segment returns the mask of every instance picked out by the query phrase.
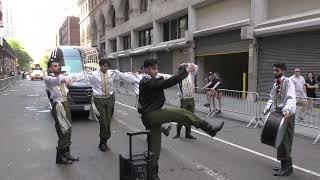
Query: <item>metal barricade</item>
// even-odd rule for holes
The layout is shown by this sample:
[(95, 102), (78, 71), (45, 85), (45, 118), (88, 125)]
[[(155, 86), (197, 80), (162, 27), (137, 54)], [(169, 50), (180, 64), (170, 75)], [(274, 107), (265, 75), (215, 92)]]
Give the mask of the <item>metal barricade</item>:
[[(296, 100), (297, 100), (296, 113), (296, 119), (295, 124), (301, 126), (311, 128), (319, 130), (320, 128), (320, 98), (311, 98), (305, 97), (307, 98), (297, 97)], [(316, 139), (313, 143), (314, 145), (320, 138), (320, 134), (319, 134)]]
[(218, 108), (222, 110), (223, 111), (231, 112), (237, 114), (249, 116), (250, 118), (249, 124), (246, 126), (248, 127), (254, 122), (256, 122), (255, 128), (259, 125), (260, 118), (259, 120), (257, 109), (257, 104), (258, 94), (255, 92), (250, 92), (242, 91), (230, 90), (222, 89), (217, 91), (217, 97), (219, 98), (215, 98), (219, 101), (221, 101), (221, 107)]
[(0, 79), (0, 91), (4, 90), (5, 89), (15, 82), (17, 80), (21, 77), (19, 76), (11, 76), (13, 77), (9, 77), (4, 79)]

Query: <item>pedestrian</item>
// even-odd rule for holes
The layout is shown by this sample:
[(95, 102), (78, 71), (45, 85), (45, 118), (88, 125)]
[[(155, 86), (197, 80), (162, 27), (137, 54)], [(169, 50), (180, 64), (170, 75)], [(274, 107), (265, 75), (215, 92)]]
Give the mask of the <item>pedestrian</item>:
[(207, 77), (206, 77), (204, 81), (205, 83), (206, 84), (210, 82), (212, 80), (214, 72), (213, 74), (213, 72), (209, 72)]
[(56, 158), (56, 164), (72, 164), (73, 161), (79, 161), (79, 157), (75, 157), (70, 154), (71, 139), (72, 129), (71, 124), (72, 118), (69, 104), (67, 100), (67, 93), (68, 91), (67, 86), (69, 82), (68, 78), (61, 73), (60, 68), (60, 63), (55, 61), (48, 61), (48, 69), (50, 73), (53, 73), (52, 76), (48, 76), (44, 78), (44, 83), (45, 81), (46, 88), (50, 94), (50, 99), (52, 99), (53, 104), (52, 109), (52, 113), (54, 117), (55, 122), (55, 126), (58, 137), (58, 142)]
[(146, 129), (150, 130), (150, 135), (148, 139), (148, 144), (151, 150), (154, 154), (154, 161), (152, 165), (152, 172), (151, 172), (153, 180), (159, 180), (158, 173), (158, 161), (160, 156), (161, 144), (161, 125), (166, 123), (175, 122), (180, 123), (186, 126), (195, 126), (196, 128), (200, 128), (213, 137), (222, 129), (224, 124), (223, 121), (218, 127), (214, 127), (205, 121), (201, 119), (195, 115), (191, 112), (184, 109), (178, 108), (161, 108), (164, 104), (165, 100), (164, 92), (163, 90), (171, 87), (177, 84), (187, 77), (189, 72), (194, 72), (195, 68), (195, 65), (191, 63), (189, 64), (175, 75), (165, 80), (163, 77), (157, 78), (158, 68), (158, 62), (155, 60), (149, 59), (144, 61), (144, 67), (145, 71), (148, 75), (143, 78), (140, 83), (139, 90), (139, 104), (138, 111), (141, 115), (142, 121)]
[(311, 72), (309, 72), (306, 80), (306, 89), (307, 97), (311, 99), (308, 99), (308, 101), (307, 110), (311, 110), (309, 111), (313, 112), (313, 99), (311, 98), (317, 98), (316, 94), (316, 90), (318, 87), (318, 85), (316, 81), (313, 73)]
[[(195, 65), (195, 70), (194, 72), (190, 72), (187, 77), (178, 84), (178, 94), (180, 102), (180, 108), (183, 108), (193, 113), (194, 113), (195, 107), (195, 101), (193, 96), (193, 92), (195, 87), (194, 82), (195, 75), (196, 75), (198, 70), (198, 66)], [(191, 126), (185, 126), (185, 138), (190, 139), (196, 139), (195, 137), (191, 135)], [(177, 126), (177, 132), (176, 136), (172, 137), (175, 139), (180, 137), (180, 133), (183, 125), (180, 123), (178, 123)], [(183, 66), (179, 66), (178, 71), (182, 71), (185, 67)]]
[[(204, 87), (204, 89), (208, 89), (207, 94), (206, 92), (208, 102), (211, 102), (213, 106), (214, 109), (216, 109), (215, 100), (215, 98), (217, 98), (219, 107), (217, 111), (219, 115), (221, 112), (221, 106), (222, 94), (223, 93), (219, 92), (219, 88), (220, 90), (222, 86), (222, 79), (219, 73), (217, 72), (216, 71), (213, 75), (213, 79), (207, 84)], [(210, 104), (206, 104), (205, 106), (210, 106)]]
[(292, 160), (291, 151), (292, 153), (292, 146), (294, 131), (295, 120), (296, 102), (295, 87), (292, 78), (285, 77), (286, 65), (283, 63), (273, 64), (274, 75), (275, 77), (275, 82), (271, 91), (270, 95), (270, 99), (268, 102), (263, 114), (265, 114), (273, 107), (277, 112), (281, 113), (288, 122), (287, 128), (286, 128), (284, 137), (280, 145), (277, 150), (277, 158), (281, 163), (281, 167), (274, 168), (273, 176), (289, 176), (293, 173)]
[(300, 105), (301, 103), (302, 108), (300, 113), (299, 114), (299, 119), (303, 121), (306, 113), (307, 103), (306, 88), (306, 84), (305, 80), (303, 76), (301, 76), (301, 70), (298, 68), (297, 67), (294, 71), (294, 76), (293, 74), (290, 78), (293, 82), (295, 86), (295, 91), (298, 105)]

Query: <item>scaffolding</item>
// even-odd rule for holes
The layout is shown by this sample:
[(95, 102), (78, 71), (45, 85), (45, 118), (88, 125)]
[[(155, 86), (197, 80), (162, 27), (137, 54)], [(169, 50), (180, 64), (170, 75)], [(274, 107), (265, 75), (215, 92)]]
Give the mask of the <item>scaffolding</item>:
[(97, 48), (91, 47), (79, 47), (79, 49), (81, 56), (83, 60), (84, 68), (85, 71), (94, 71), (99, 70), (99, 52)]

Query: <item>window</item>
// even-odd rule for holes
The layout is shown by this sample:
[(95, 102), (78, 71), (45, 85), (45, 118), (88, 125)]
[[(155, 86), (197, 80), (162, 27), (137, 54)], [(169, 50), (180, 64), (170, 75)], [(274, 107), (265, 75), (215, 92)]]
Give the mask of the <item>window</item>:
[(152, 28), (150, 29), (149, 29), (142, 31), (139, 32), (139, 47), (146, 46), (146, 45), (150, 45), (152, 44), (153, 36)]
[(180, 17), (178, 21), (179, 25), (178, 23), (178, 38), (184, 38), (185, 36), (185, 31), (189, 30), (188, 29), (188, 16), (186, 15), (187, 16)]
[(163, 24), (163, 40), (166, 41), (182, 38), (186, 37), (185, 36), (185, 31), (189, 30), (188, 29), (188, 17), (187, 15), (170, 21)]
[(110, 40), (111, 48), (112, 48), (112, 52), (117, 52), (117, 41), (115, 38), (114, 40)]
[(112, 7), (113, 8), (112, 17), (112, 28), (116, 27), (116, 17), (114, 8)]
[(131, 49), (131, 40), (130, 35), (128, 36), (123, 37), (123, 47), (124, 45), (123, 49), (126, 50)]
[(102, 29), (101, 37), (102, 36), (106, 35), (105, 34), (106, 26), (105, 19), (103, 14), (101, 14), (100, 17), (100, 22), (102, 26), (101, 30)]
[(105, 43), (103, 43), (105, 42), (101, 43), (101, 55), (104, 56), (105, 54)]
[(124, 16), (124, 21), (128, 21), (129, 19), (129, 9), (130, 11), (129, 7), (130, 9), (129, 5), (129, 1), (127, 0), (125, 5)]
[(141, 0), (140, 7), (140, 13), (143, 13), (147, 11), (148, 9), (148, 0)]

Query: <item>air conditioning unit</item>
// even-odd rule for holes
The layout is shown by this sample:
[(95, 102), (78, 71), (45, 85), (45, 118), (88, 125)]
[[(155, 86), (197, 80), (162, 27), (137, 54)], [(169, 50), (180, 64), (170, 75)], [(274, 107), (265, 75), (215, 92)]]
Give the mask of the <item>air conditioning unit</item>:
[(241, 39), (244, 40), (250, 40), (254, 39), (253, 31), (253, 27), (249, 26), (243, 26), (245, 27), (241, 27)]

